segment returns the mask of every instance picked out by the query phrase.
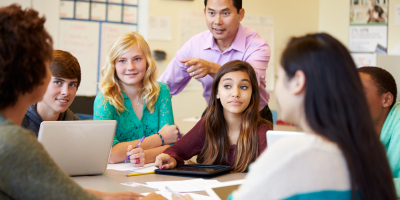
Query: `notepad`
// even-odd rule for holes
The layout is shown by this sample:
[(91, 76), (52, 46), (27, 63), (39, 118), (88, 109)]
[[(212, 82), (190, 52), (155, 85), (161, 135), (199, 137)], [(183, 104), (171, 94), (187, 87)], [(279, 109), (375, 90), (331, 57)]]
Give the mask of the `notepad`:
[[(212, 200), (212, 198), (208, 196), (196, 194), (194, 193), (187, 193), (183, 195), (189, 194), (192, 199), (195, 200)], [(162, 195), (164, 197), (169, 200), (172, 200), (172, 194), (171, 192), (161, 191), (156, 191), (155, 193)], [(151, 193), (142, 193), (140, 194), (146, 196), (150, 194)]]
[(210, 185), (220, 183), (219, 181), (215, 180), (194, 179), (189, 179), (191, 180), (177, 181), (166, 181), (150, 182), (146, 182), (149, 187), (155, 188), (161, 191), (167, 191), (166, 186), (172, 190), (178, 192), (191, 192), (204, 191), (206, 185)]
[(119, 163), (117, 164), (109, 164), (107, 165), (107, 169), (111, 170), (124, 171), (136, 172), (138, 173), (151, 172), (158, 168), (155, 167), (155, 163), (150, 163), (146, 164), (142, 167), (135, 167), (130, 163)]

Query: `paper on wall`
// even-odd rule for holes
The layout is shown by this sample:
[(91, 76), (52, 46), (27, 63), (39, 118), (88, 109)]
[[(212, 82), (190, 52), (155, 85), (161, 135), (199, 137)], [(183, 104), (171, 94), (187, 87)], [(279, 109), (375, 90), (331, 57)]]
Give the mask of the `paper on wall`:
[(394, 21), (396, 26), (400, 26), (400, 4), (396, 4), (395, 7), (395, 17)]
[(148, 21), (148, 39), (151, 40), (155, 40), (170, 41), (172, 40), (171, 27), (171, 17), (151, 16), (149, 16)]
[(391, 55), (400, 55), (400, 40), (396, 45), (389, 53)]

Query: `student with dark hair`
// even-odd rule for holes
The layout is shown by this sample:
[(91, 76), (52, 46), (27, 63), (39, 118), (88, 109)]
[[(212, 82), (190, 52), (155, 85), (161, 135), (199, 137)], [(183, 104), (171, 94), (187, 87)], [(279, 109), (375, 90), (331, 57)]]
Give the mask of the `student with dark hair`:
[(51, 73), (48, 66), (52, 58), (52, 48), (53, 42), (51, 37), (44, 28), (45, 17), (40, 18), (34, 9), (21, 10), (20, 6), (14, 4), (7, 7), (0, 8), (0, 112), (0, 199), (96, 199), (100, 198), (109, 199), (139, 199), (140, 195), (130, 192), (105, 193), (88, 189), (84, 190), (62, 171), (50, 157), (31, 131), (21, 127), (20, 125), (29, 106), (36, 102), (41, 101), (51, 78)]
[(156, 158), (156, 166), (165, 169), (172, 168), (183, 165), (184, 161), (190, 159), (193, 155), (198, 155), (197, 160), (198, 163), (211, 165), (230, 165), (233, 171), (238, 172), (242, 172), (263, 152), (267, 145), (266, 138), (266, 131), (271, 130), (272, 124), (259, 116), (258, 108), (260, 101), (260, 95), (255, 71), (251, 65), (245, 62), (236, 60), (224, 64), (218, 71), (213, 82), (208, 109), (205, 115), (186, 135), (172, 146), (167, 149)]
[(43, 100), (30, 106), (27, 111), (21, 125), (23, 127), (31, 130), (38, 136), (41, 122), (46, 121), (65, 121), (80, 120), (80, 118), (73, 113), (68, 107), (70, 106), (74, 99), (81, 80), (81, 72), (78, 60), (69, 52), (60, 50), (53, 50), (53, 58), (50, 64), (50, 70), (52, 75), (50, 83), (43, 98)]
[(242, 7), (242, 0), (204, 0), (205, 7), (204, 10), (205, 19), (209, 30), (200, 33), (189, 39), (175, 55), (162, 75), (160, 76), (159, 81), (166, 83), (169, 87), (172, 95), (176, 95), (182, 91), (192, 78), (201, 82), (203, 86), (203, 96), (208, 103), (210, 98), (213, 81), (219, 68), (226, 63), (233, 60), (239, 60), (247, 62), (253, 67), (256, 72), (256, 76), (259, 87), (260, 97), (260, 102), (259, 109), (261, 117), (272, 122), (272, 114), (268, 106), (269, 94), (266, 90), (266, 84), (265, 77), (271, 53), (270, 48), (265, 40), (255, 31), (240, 24), (245, 15), (245, 11)]
[(364, 89), (373, 123), (375, 130), (384, 146), (385, 146), (386, 152), (393, 175), (396, 189), (398, 198), (400, 198), (400, 102), (396, 101), (397, 92), (397, 88), (395, 80), (389, 72), (379, 67), (360, 67), (358, 70)]
[(396, 196), (389, 165), (383, 146), (378, 139), (368, 111), (368, 105), (364, 95), (363, 88), (355, 65), (349, 52), (339, 41), (327, 34), (321, 33), (291, 39), (288, 45), (282, 54), (275, 91), (277, 100), (281, 110), (282, 120), (299, 125), (305, 133), (304, 135), (284, 138), (271, 145), (250, 167), (250, 171), (242, 185), (231, 195), (230, 199), (249, 199), (254, 200), (263, 199), (354, 199), (372, 200), (381, 199), (396, 199)]

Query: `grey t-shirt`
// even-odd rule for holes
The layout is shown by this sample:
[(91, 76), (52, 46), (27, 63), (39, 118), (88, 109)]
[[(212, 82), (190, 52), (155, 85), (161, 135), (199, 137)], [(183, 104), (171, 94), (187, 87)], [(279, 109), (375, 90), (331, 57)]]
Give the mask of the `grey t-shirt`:
[[(36, 108), (37, 104), (34, 104), (29, 107), (21, 124), (21, 126), (25, 128), (33, 131), (36, 135), (37, 138), (40, 127), (41, 122), (43, 122), (43, 121), (37, 112)], [(67, 121), (82, 120), (77, 116), (76, 116), (68, 107), (67, 110), (64, 112), (60, 114), (58, 121)]]
[(62, 171), (50, 157), (42, 146), (37, 140), (32, 131), (23, 128), (6, 119), (0, 113), (0, 191), (0, 199), (88, 199), (99, 199), (86, 191), (78, 185), (66, 174)]

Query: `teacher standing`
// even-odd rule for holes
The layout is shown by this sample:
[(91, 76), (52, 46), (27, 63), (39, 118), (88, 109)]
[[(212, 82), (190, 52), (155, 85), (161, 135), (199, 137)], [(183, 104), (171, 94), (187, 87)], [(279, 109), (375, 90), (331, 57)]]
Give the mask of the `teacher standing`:
[(165, 82), (169, 87), (172, 95), (176, 95), (183, 90), (192, 78), (194, 78), (202, 83), (204, 91), (203, 96), (208, 103), (211, 92), (211, 87), (216, 73), (221, 66), (226, 63), (233, 60), (239, 60), (249, 62), (256, 72), (261, 99), (259, 109), (261, 117), (272, 122), (272, 115), (268, 106), (269, 94), (266, 90), (266, 85), (265, 76), (271, 54), (270, 49), (265, 39), (261, 38), (259, 34), (252, 29), (242, 26), (240, 23), (244, 17), (245, 11), (242, 7), (242, 0), (204, 0), (205, 6), (204, 12), (207, 25), (209, 30), (200, 33), (189, 39), (175, 55), (164, 72), (159, 79), (160, 82)]

